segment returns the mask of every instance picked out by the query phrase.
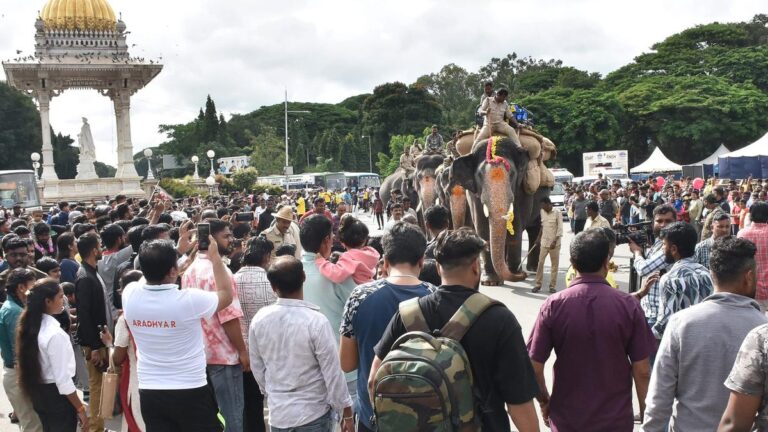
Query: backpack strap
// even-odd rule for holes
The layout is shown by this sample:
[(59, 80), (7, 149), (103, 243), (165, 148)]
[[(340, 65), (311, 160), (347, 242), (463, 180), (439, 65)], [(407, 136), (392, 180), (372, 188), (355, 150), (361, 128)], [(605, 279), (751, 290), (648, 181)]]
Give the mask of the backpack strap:
[(418, 331), (430, 333), (427, 323), (420, 306), (418, 302), (419, 298), (416, 297), (411, 299), (404, 301), (399, 304), (399, 310), (402, 321), (405, 327), (406, 331)]
[(470, 296), (460, 307), (457, 311), (440, 331), (440, 335), (459, 342), (475, 321), (486, 309), (495, 304), (500, 303), (481, 293), (475, 293)]

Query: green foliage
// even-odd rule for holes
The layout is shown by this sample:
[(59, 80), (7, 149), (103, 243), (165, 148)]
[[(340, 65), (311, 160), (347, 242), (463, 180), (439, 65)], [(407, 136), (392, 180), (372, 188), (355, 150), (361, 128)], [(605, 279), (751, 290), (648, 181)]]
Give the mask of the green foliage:
[(30, 154), (34, 152), (40, 153), (42, 144), (40, 118), (35, 106), (32, 100), (4, 83), (0, 81), (0, 152), (3, 156), (0, 160), (0, 169), (6, 170), (11, 169), (31, 169)]
[(54, 168), (59, 179), (74, 179), (77, 174), (77, 167), (79, 160), (79, 148), (73, 147), (73, 140), (68, 136), (64, 136), (60, 133), (56, 135), (53, 134), (53, 130), (51, 130), (54, 161)]
[(382, 177), (383, 178), (392, 174), (399, 166), (400, 157), (404, 152), (407, 146), (409, 149), (416, 137), (415, 135), (395, 135), (390, 138), (388, 153), (378, 152), (378, 160), (376, 164)]
[(258, 177), (258, 172), (256, 168), (252, 167), (247, 167), (247, 168), (238, 170), (231, 176), (231, 180), (235, 189), (238, 190), (250, 190), (256, 182)]
[(425, 126), (441, 123), (442, 115), (442, 108), (436, 99), (423, 85), (415, 84), (408, 86), (402, 83), (396, 82), (377, 86), (374, 90), (373, 95), (366, 99), (364, 107), (363, 130), (372, 136), (372, 149), (373, 153), (386, 152), (386, 146), (393, 135), (417, 134), (421, 132)]
[(285, 193), (284, 187), (272, 185), (267, 183), (256, 183), (249, 189), (249, 193), (257, 194), (261, 194), (266, 193), (270, 195), (281, 195)]
[(167, 192), (175, 198), (179, 198), (183, 197), (194, 196), (200, 192), (197, 189), (185, 181), (177, 179), (169, 178), (164, 178), (159, 181), (159, 186), (166, 190)]
[(443, 124), (447, 125), (449, 130), (467, 129), (474, 124), (474, 114), (479, 104), (479, 98), (482, 93), (482, 84), (478, 74), (469, 72), (456, 64), (451, 63), (443, 67), (440, 72), (422, 76), (417, 80), (416, 84), (424, 86), (438, 101), (443, 109)]
[(94, 164), (96, 172), (99, 178), (107, 178), (114, 177), (116, 173), (116, 168), (98, 161), (95, 161)]
[(267, 127), (263, 127), (260, 134), (254, 135), (250, 130), (246, 130), (245, 134), (248, 138), (253, 152), (250, 157), (250, 166), (255, 168), (262, 175), (268, 175), (283, 174), (284, 158), (284, 143), (275, 133), (274, 129)]

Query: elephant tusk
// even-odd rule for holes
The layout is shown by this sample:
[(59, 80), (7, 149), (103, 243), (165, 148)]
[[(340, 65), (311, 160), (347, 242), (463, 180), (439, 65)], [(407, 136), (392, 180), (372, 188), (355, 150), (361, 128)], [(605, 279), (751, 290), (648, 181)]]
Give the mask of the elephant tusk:
[(490, 213), (488, 208), (487, 205), (484, 204), (483, 206), (483, 210), (485, 217), (489, 217), (489, 215)]

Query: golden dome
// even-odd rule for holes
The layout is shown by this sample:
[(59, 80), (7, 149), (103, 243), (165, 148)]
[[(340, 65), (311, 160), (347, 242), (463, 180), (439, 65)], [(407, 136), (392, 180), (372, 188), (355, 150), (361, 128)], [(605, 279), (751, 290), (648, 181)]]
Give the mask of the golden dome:
[(41, 17), (44, 23), (46, 29), (91, 30), (115, 30), (116, 22), (116, 18), (113, 10), (106, 0), (48, 0), (41, 13)]

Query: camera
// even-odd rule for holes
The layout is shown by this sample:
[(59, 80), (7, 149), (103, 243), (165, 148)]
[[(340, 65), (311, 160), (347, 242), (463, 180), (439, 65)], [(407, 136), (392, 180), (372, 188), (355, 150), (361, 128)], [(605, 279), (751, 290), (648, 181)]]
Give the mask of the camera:
[(651, 221), (625, 225), (620, 224), (616, 224), (613, 228), (616, 238), (616, 245), (627, 244), (631, 241), (642, 247), (646, 247), (646, 246), (654, 243), (653, 225), (652, 221)]

